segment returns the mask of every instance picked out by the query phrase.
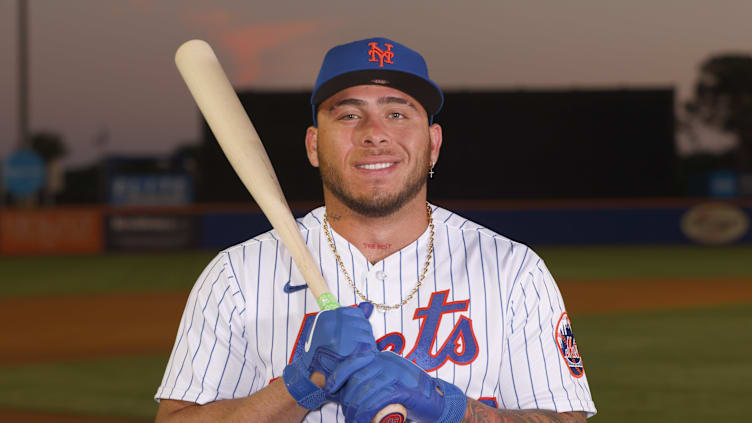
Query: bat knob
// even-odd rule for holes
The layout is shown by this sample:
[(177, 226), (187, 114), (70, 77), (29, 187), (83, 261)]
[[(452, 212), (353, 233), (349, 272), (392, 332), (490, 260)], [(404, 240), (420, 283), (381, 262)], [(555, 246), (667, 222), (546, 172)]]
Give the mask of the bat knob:
[(372, 421), (372, 423), (404, 423), (406, 419), (406, 410), (402, 405), (398, 404), (390, 404), (378, 412)]

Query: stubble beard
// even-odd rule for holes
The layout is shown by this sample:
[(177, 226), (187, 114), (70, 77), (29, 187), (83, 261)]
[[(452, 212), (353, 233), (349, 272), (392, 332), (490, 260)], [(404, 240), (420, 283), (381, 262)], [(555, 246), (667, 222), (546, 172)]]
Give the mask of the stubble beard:
[(430, 149), (427, 148), (422, 160), (413, 168), (401, 190), (393, 193), (385, 192), (378, 188), (374, 187), (369, 194), (358, 195), (345, 188), (343, 181), (344, 177), (335, 167), (330, 165), (323, 157), (319, 157), (320, 173), (324, 187), (341, 202), (354, 212), (367, 217), (384, 217), (392, 214), (399, 210), (407, 203), (415, 197), (427, 183), (426, 176), (430, 161)]

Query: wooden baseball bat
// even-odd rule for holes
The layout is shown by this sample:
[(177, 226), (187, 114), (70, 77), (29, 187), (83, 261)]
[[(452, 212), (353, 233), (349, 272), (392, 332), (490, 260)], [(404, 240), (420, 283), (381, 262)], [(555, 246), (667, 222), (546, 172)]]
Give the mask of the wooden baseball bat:
[[(176, 52), (175, 61), (179, 71), (204, 117), (233, 168), (266, 216), (290, 254), (317, 301), (321, 310), (331, 310), (340, 306), (329, 290), (301, 235), (299, 227), (290, 210), (271, 163), (258, 135), (211, 47), (204, 40), (191, 40), (182, 44)], [(380, 411), (372, 421), (382, 423), (400, 423), (405, 420), (406, 410), (401, 405), (391, 404)]]

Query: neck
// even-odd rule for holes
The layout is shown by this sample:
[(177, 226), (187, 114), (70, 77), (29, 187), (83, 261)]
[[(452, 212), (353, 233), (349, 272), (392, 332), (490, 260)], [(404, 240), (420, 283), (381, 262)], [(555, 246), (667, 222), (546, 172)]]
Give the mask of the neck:
[(328, 222), (336, 232), (345, 238), (354, 246), (372, 263), (376, 263), (413, 242), (427, 229), (428, 222), (425, 191), (417, 195), (398, 210), (388, 216), (380, 217), (370, 217), (361, 215), (353, 211), (340, 202), (325, 193), (325, 200)]

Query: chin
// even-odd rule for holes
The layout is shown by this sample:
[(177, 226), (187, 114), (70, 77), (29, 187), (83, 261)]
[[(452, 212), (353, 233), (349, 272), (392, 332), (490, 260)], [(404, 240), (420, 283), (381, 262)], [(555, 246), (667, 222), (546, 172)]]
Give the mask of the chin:
[(374, 189), (369, 192), (358, 195), (353, 195), (342, 189), (337, 189), (331, 190), (333, 195), (353, 211), (364, 216), (371, 217), (386, 217), (400, 210), (406, 204), (414, 199), (424, 185), (415, 184), (398, 191), (387, 191), (380, 189)]

